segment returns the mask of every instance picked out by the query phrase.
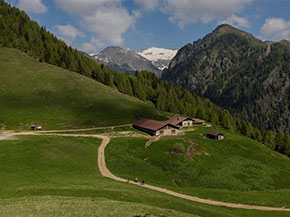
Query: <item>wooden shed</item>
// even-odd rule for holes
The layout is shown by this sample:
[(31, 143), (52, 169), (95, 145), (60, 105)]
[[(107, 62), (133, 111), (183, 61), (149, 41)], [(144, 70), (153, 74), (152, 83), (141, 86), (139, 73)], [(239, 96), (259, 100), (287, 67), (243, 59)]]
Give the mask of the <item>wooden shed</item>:
[(207, 133), (207, 138), (211, 139), (220, 140), (224, 139), (224, 135), (221, 133), (213, 131)]

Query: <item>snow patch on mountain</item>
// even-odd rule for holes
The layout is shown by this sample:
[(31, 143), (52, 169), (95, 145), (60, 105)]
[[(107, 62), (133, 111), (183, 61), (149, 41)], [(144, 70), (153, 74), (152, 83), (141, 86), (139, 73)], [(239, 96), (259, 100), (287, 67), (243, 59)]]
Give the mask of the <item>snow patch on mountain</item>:
[(157, 67), (161, 70), (163, 70), (168, 67), (168, 66), (170, 62), (176, 54), (178, 50), (179, 49), (169, 49), (154, 47), (153, 47), (139, 51), (137, 51), (138, 54), (149, 60)]

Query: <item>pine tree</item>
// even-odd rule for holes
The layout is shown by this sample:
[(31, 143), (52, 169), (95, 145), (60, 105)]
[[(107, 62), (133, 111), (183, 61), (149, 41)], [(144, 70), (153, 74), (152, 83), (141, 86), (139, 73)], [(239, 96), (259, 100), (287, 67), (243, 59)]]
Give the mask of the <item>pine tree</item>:
[(278, 131), (277, 135), (275, 137), (275, 146), (276, 150), (280, 152), (280, 153), (284, 153), (286, 146), (284, 139), (284, 136), (282, 132), (280, 131)]
[(275, 137), (272, 131), (270, 130), (268, 131), (267, 131), (264, 137), (264, 141), (263, 141), (266, 146), (272, 149), (275, 149)]

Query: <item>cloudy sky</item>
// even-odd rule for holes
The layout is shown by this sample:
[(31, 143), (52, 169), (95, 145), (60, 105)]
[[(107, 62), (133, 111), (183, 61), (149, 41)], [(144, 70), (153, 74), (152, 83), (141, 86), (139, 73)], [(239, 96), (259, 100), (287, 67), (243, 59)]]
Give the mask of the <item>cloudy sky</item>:
[(117, 45), (137, 50), (153, 46), (169, 48), (177, 48), (203, 37), (214, 29), (218, 25), (222, 23), (227, 23), (246, 31), (263, 40), (273, 40), (290, 39), (290, 0), (5, 0), (13, 5), (27, 12), (31, 18), (37, 21), (43, 26), (70, 45), (81, 50), (88, 52), (97, 52), (109, 45)]

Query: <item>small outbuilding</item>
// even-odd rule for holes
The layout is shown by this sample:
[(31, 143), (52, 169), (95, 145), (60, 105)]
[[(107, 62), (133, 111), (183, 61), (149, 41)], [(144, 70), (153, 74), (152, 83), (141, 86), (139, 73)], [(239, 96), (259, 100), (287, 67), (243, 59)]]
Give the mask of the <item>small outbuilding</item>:
[(178, 135), (179, 131), (179, 126), (177, 126), (173, 124), (165, 122), (148, 119), (141, 119), (133, 124), (133, 126), (134, 128), (146, 133), (147, 133), (152, 136), (157, 136), (174, 135)]
[(213, 131), (209, 132), (208, 132), (206, 136), (207, 136), (207, 138), (211, 139), (220, 140), (224, 139), (224, 135), (221, 133)]
[(32, 125), (28, 128), (31, 130), (35, 130), (36, 128), (36, 126), (34, 125)]

